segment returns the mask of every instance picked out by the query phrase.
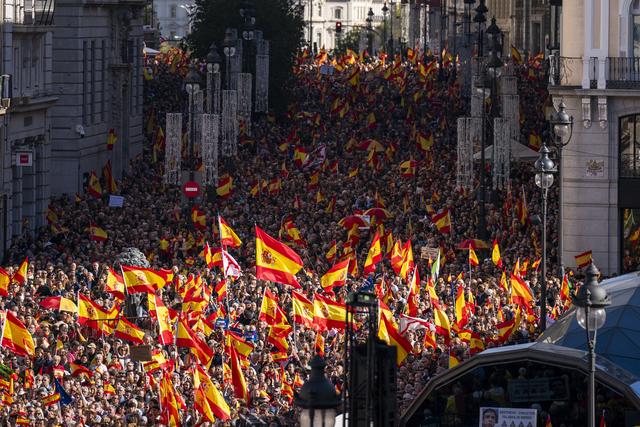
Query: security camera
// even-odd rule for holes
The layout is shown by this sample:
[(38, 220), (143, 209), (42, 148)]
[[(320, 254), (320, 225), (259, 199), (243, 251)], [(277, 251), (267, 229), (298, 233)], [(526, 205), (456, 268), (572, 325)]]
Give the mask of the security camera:
[(79, 134), (81, 138), (84, 138), (85, 134), (85, 130), (83, 126), (80, 124), (79, 124), (75, 126), (75, 132)]

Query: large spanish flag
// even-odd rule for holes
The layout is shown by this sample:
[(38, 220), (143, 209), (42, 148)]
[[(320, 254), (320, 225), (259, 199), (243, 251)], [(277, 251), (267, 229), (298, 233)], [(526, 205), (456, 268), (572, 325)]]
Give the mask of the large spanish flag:
[(301, 288), (294, 275), (302, 268), (303, 261), (291, 248), (270, 236), (256, 225), (256, 278), (263, 280), (267, 280), (279, 283), (290, 285), (298, 289)]
[(100, 182), (95, 172), (93, 171), (92, 170), (89, 180), (87, 188), (87, 192), (92, 196), (97, 199), (100, 199), (102, 195), (102, 188), (100, 184)]
[(337, 263), (326, 272), (321, 278), (321, 284), (324, 291), (331, 291), (332, 287), (337, 287), (344, 286), (347, 278), (348, 269), (350, 261), (350, 257), (341, 262)]
[(450, 210), (446, 209), (432, 216), (432, 221), (436, 226), (440, 233), (446, 234), (451, 232), (451, 223)]
[[(202, 394), (215, 417), (222, 421), (230, 420), (230, 409), (222, 394), (215, 385), (214, 385), (206, 371), (200, 366), (196, 365), (194, 380), (194, 383), (195, 388), (201, 390)], [(197, 386), (195, 382), (199, 383)], [(215, 420), (211, 420), (213, 423)]]
[(436, 327), (436, 333), (443, 336), (445, 343), (449, 344), (451, 335), (451, 329), (449, 320), (445, 311), (435, 306), (433, 309), (434, 323)]
[(4, 269), (0, 267), (0, 296), (8, 297), (8, 289), (11, 282), (11, 278), (8, 272)]
[(115, 272), (111, 267), (108, 270), (106, 282), (105, 287), (105, 291), (113, 295), (116, 299), (123, 300), (125, 299), (125, 286), (123, 276)]
[(116, 319), (119, 313), (117, 306), (108, 311), (98, 304), (83, 294), (79, 292), (78, 301), (78, 323), (102, 332), (108, 335), (112, 334), (116, 325)]
[(237, 247), (241, 246), (242, 242), (234, 231), (222, 217), (218, 215), (218, 221), (220, 236), (221, 246), (228, 246)]
[(497, 240), (494, 239), (492, 247), (492, 261), (496, 267), (501, 268), (502, 268), (502, 263), (500, 251), (499, 246)]
[(376, 265), (378, 263), (382, 260), (382, 253), (381, 248), (380, 237), (378, 232), (376, 232), (372, 241), (364, 266), (364, 275), (367, 276), (375, 271)]
[(23, 323), (11, 312), (7, 310), (6, 313), (6, 318), (3, 330), (1, 345), (6, 348), (12, 350), (15, 354), (26, 357), (32, 357), (35, 353), (35, 347), (33, 339), (30, 333)]
[(293, 318), (293, 322), (304, 325), (308, 327), (313, 327), (314, 311), (314, 306), (312, 302), (303, 295), (295, 291), (292, 291), (291, 296), (292, 296)]
[(237, 353), (232, 345), (229, 349), (230, 350), (231, 372), (232, 383), (234, 391), (235, 398), (242, 400), (248, 405), (250, 399), (249, 395), (246, 381), (239, 362)]
[(314, 300), (314, 322), (320, 331), (333, 328), (343, 330), (346, 328), (346, 319), (347, 309), (345, 304), (339, 303), (315, 293)]
[(103, 242), (107, 240), (108, 239), (108, 235), (106, 231), (102, 228), (92, 223), (89, 228), (89, 230), (90, 240), (95, 241)]
[(140, 293), (154, 293), (158, 290), (162, 289), (165, 285), (173, 279), (173, 273), (169, 270), (154, 270), (140, 267), (122, 266), (123, 275), (127, 291), (129, 294)]
[(264, 320), (267, 324), (272, 325), (280, 324), (286, 321), (286, 316), (283, 310), (279, 306), (279, 302), (277, 296), (273, 294), (269, 288), (265, 287), (264, 293), (258, 320)]

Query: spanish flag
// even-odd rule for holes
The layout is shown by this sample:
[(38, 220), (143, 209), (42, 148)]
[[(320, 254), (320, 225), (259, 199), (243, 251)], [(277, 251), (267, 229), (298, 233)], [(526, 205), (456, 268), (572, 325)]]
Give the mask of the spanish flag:
[(420, 149), (425, 152), (429, 151), (433, 145), (433, 135), (431, 134), (427, 135), (429, 136), (424, 136), (422, 133), (418, 133), (417, 136), (417, 144)]
[(45, 406), (50, 406), (59, 402), (60, 400), (60, 394), (56, 392), (43, 398), (41, 403)]
[(479, 261), (475, 252), (472, 246), (473, 245), (469, 245), (469, 264), (472, 266), (477, 266), (479, 265)]
[(72, 377), (73, 376), (79, 376), (83, 374), (87, 376), (87, 378), (91, 378), (92, 376), (92, 372), (86, 367), (80, 364), (74, 362), (70, 362), (70, 365), (69, 365)]
[(29, 262), (28, 257), (26, 257), (21, 264), (17, 270), (13, 273), (12, 280), (13, 283), (21, 284), (25, 284), (26, 283), (29, 264)]
[(195, 333), (188, 325), (185, 318), (181, 318), (178, 322), (175, 345), (179, 347), (186, 347), (190, 348), (191, 352), (204, 366), (208, 367), (213, 359), (214, 353), (209, 347), (206, 342), (196, 335)]
[(485, 346), (483, 338), (476, 332), (471, 332), (470, 345), (469, 344), (471, 354), (479, 353), (485, 349)]
[(220, 236), (221, 245), (224, 246), (238, 247), (241, 246), (242, 242), (234, 231), (222, 217), (218, 215), (218, 221)]
[(103, 176), (105, 184), (109, 192), (113, 194), (118, 191), (117, 184), (113, 175), (110, 160), (108, 160), (103, 168)]
[(121, 317), (115, 329), (114, 335), (119, 338), (132, 342), (136, 344), (142, 344), (145, 333), (139, 328), (135, 325), (130, 322), (123, 317)]
[(294, 153), (293, 158), (294, 162), (299, 168), (305, 165), (307, 161), (308, 157), (308, 153), (306, 149), (304, 147), (300, 146), (296, 146), (294, 150)]
[(173, 281), (173, 272), (170, 270), (154, 270), (147, 268), (127, 266), (122, 266), (123, 276), (126, 285), (126, 289), (129, 294), (140, 293), (148, 293), (155, 294), (155, 292), (163, 288), (169, 282)]
[(534, 299), (532, 292), (526, 284), (520, 277), (513, 275), (510, 276), (511, 292), (511, 299), (513, 303), (518, 305), (528, 307), (528, 312)]
[[(215, 386), (206, 372), (200, 365), (196, 365), (194, 380), (194, 388), (203, 392), (202, 393), (201, 397), (204, 397), (213, 415), (218, 419), (222, 421), (230, 420), (230, 409), (219, 389)], [(210, 420), (210, 422), (215, 422), (215, 420)]]
[(560, 295), (562, 303), (566, 306), (569, 305), (571, 299), (570, 292), (568, 276), (565, 274), (563, 278), (560, 291)]
[(523, 61), (522, 57), (519, 51), (515, 46), (511, 45), (511, 57), (513, 61), (516, 65), (520, 65), (524, 62)]
[(100, 199), (102, 195), (102, 188), (100, 184), (99, 180), (95, 172), (93, 171), (92, 170), (89, 180), (87, 188), (87, 192), (92, 196), (97, 199)]
[(468, 313), (466, 307), (466, 303), (464, 295), (464, 289), (462, 285), (458, 285), (456, 294), (455, 303), (455, 309), (456, 321), (458, 328), (462, 328), (467, 324), (468, 320)]
[(227, 329), (226, 338), (226, 347), (233, 346), (240, 357), (241, 356), (247, 358), (251, 353), (254, 349), (254, 345), (250, 343), (240, 336), (233, 332)]
[(585, 267), (586, 267), (592, 263), (592, 250), (588, 250), (588, 251), (582, 253), (575, 256), (576, 263), (578, 268), (581, 269)]
[(417, 161), (413, 160), (409, 160), (402, 162), (400, 165), (400, 172), (403, 177), (409, 178), (414, 176), (416, 171)]
[(451, 232), (451, 222), (450, 213), (448, 209), (444, 209), (432, 217), (432, 221), (436, 226), (440, 233), (446, 234)]
[(389, 345), (397, 347), (397, 354), (396, 361), (398, 366), (400, 366), (406, 358), (413, 350), (413, 346), (405, 337), (401, 335), (397, 328), (389, 318), (387, 314), (382, 310), (380, 317), (381, 322), (380, 327), (385, 329)]
[(78, 309), (75, 303), (71, 300), (64, 297), (58, 296), (44, 298), (39, 304), (40, 306), (46, 308), (53, 310), (70, 312), (71, 313), (77, 313)]
[(163, 416), (168, 426), (179, 426), (180, 424), (179, 404), (176, 398), (176, 393), (169, 375), (166, 371), (162, 377), (159, 388), (160, 406), (163, 411)]
[(11, 311), (7, 310), (5, 313), (5, 321), (2, 334), (2, 339), (0, 344), (14, 353), (20, 356), (27, 357), (33, 357), (35, 354), (35, 347), (33, 339), (29, 331), (25, 326)]
[(232, 383), (234, 391), (235, 398), (242, 400), (247, 404), (249, 403), (249, 395), (246, 381), (239, 362), (237, 354), (234, 347), (230, 347), (231, 371)]
[(207, 226), (206, 225), (206, 215), (204, 211), (200, 210), (198, 206), (193, 206), (191, 212), (191, 219), (193, 224), (196, 229), (201, 230), (206, 230)]
[(79, 292), (78, 303), (78, 323), (102, 332), (109, 335), (113, 332), (118, 314), (119, 314), (117, 306), (108, 311), (98, 304), (83, 294)]
[(232, 194), (233, 188), (233, 179), (230, 175), (226, 174), (219, 178), (219, 181), (216, 190), (217, 195), (222, 198), (225, 199), (229, 198)]
[(8, 272), (2, 268), (0, 266), (0, 296), (8, 297), (8, 289), (11, 282), (11, 278)]
[(502, 268), (502, 264), (500, 251), (497, 240), (494, 239), (493, 243), (492, 252), (492, 261), (496, 267), (501, 268)]
[(321, 284), (325, 292), (329, 292), (333, 287), (337, 287), (344, 286), (346, 281), (350, 259), (348, 258), (343, 261), (336, 264), (321, 277)]
[(367, 125), (368, 129), (372, 130), (376, 128), (377, 124), (376, 117), (374, 112), (370, 112), (367, 117)]
[(279, 302), (277, 296), (273, 294), (269, 288), (265, 287), (258, 320), (264, 320), (267, 324), (272, 325), (280, 324), (286, 322), (286, 316), (283, 310), (279, 306)]
[(380, 241), (380, 237), (378, 232), (376, 232), (373, 239), (370, 247), (368, 253), (364, 266), (364, 275), (366, 276), (375, 271), (376, 265), (378, 263), (382, 260), (382, 254)]
[(104, 229), (92, 223), (89, 227), (90, 240), (94, 241), (103, 242), (107, 240), (108, 239), (108, 235)]
[(433, 307), (434, 323), (436, 328), (436, 332), (443, 337), (446, 344), (448, 345), (450, 341), (451, 333), (451, 328), (449, 320), (446, 313), (441, 309), (437, 307)]
[(105, 291), (113, 295), (116, 299), (123, 300), (125, 299), (125, 286), (123, 276), (115, 272), (112, 268), (108, 268), (107, 277), (105, 287)]
[(293, 322), (304, 325), (307, 327), (312, 327), (314, 318), (314, 306), (312, 302), (303, 295), (296, 291), (292, 291), (291, 295), (292, 299), (293, 317)]
[(202, 255), (208, 268), (212, 268), (215, 266), (222, 266), (222, 261), (221, 248), (219, 247), (215, 248), (211, 248), (208, 243), (206, 243), (201, 255)]
[(303, 263), (301, 259), (292, 249), (270, 236), (256, 225), (256, 278), (262, 280), (267, 280), (279, 283), (290, 285), (297, 289), (301, 288), (300, 284), (296, 281), (295, 275), (302, 267)]
[(359, 167), (355, 167), (351, 169), (350, 169), (348, 173), (348, 178), (353, 178), (357, 176), (359, 172)]
[(314, 322), (320, 331), (333, 328), (343, 330), (346, 328), (346, 317), (347, 309), (345, 304), (339, 303), (315, 293), (314, 300)]

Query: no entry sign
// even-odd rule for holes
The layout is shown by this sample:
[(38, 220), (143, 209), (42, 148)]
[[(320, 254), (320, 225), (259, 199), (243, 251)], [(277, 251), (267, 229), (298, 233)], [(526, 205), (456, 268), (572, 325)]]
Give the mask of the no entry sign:
[(183, 194), (188, 198), (194, 198), (198, 196), (200, 192), (200, 186), (197, 182), (193, 181), (188, 181), (182, 186)]

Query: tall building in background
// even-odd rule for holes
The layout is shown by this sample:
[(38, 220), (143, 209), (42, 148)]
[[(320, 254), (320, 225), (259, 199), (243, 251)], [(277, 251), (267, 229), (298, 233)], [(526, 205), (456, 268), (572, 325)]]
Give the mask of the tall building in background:
[(637, 270), (640, 266), (639, 238), (640, 234), (640, 0), (563, 0), (560, 57), (551, 59), (551, 78), (549, 90), (556, 105), (563, 99), (569, 113), (574, 116), (573, 136), (563, 152), (561, 161), (563, 258), (565, 265), (573, 266), (575, 255), (592, 249), (594, 261), (604, 274), (622, 273)]
[(503, 30), (505, 54), (511, 46), (516, 47), (523, 55), (527, 53), (533, 56), (546, 50), (550, 34), (550, 0), (487, 0), (488, 11), (487, 16), (488, 20), (495, 16), (497, 25)]
[(52, 88), (52, 28), (55, 5), (53, 0), (26, 2), (22, 0), (6, 1), (2, 1), (2, 39), (0, 81), (0, 140), (3, 146), (0, 151), (2, 168), (0, 204), (0, 250), (4, 251), (10, 244), (13, 237), (20, 236), (46, 224), (45, 218), (50, 197), (51, 187), (50, 175), (52, 138), (52, 109), (58, 99)]
[(191, 31), (191, 16), (192, 12), (195, 8), (195, 0), (189, 0), (179, 1), (177, 0), (153, 0), (153, 7), (161, 37), (165, 40), (171, 42), (178, 42), (185, 38)]
[[(132, 159), (142, 152), (143, 72), (143, 11), (147, 0), (108, 1), (98, 0), (57, 0), (53, 41), (53, 92), (59, 99), (52, 111), (51, 190), (55, 195), (82, 193), (91, 172), (99, 173), (105, 163), (111, 160), (114, 176), (119, 178)], [(112, 151), (107, 150), (107, 139), (110, 131), (118, 137)]]

